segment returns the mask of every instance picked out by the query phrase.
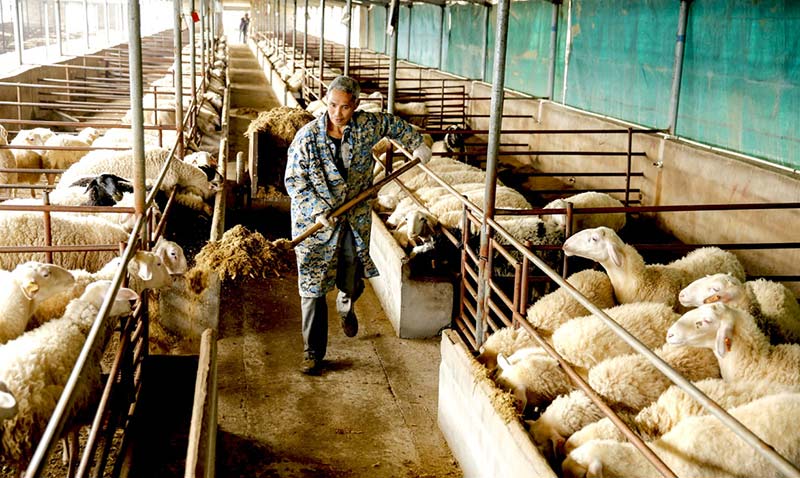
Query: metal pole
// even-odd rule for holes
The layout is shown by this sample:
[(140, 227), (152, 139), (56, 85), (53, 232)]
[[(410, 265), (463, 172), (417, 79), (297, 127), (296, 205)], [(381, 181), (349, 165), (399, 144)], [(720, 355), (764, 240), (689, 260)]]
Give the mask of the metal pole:
[(55, 25), (59, 56), (63, 56), (63, 44), (62, 35), (61, 8), (61, 4), (60, 0), (56, 0), (55, 7), (55, 19), (56, 25)]
[(413, 4), (409, 3), (408, 6), (408, 15), (407, 38), (407, 43), (406, 60), (411, 62), (411, 34), (412, 20)]
[(206, 0), (201, 0), (200, 10), (201, 24), (201, 74), (205, 76), (206, 68), (206, 16)]
[(324, 94), (324, 44), (325, 46), (324, 38), (325, 16), (325, 0), (320, 0), (320, 31), (319, 40), (320, 44), (319, 65), (319, 98), (322, 99)]
[(679, 19), (678, 28), (675, 45), (673, 74), (670, 99), (669, 120), (668, 131), (670, 135), (675, 135), (679, 103), (680, 85), (682, 76), (682, 72), (685, 44), (686, 27), (688, 14), (689, 1), (685, 0), (681, 0), (680, 5)]
[[(46, 48), (45, 52), (49, 54), (50, 40), (50, 34), (48, 5), (47, 0), (44, 0), (43, 4), (44, 8), (44, 19), (45, 41)], [(2, 24), (2, 20), (0, 20), (0, 24)]]
[(387, 110), (390, 114), (394, 114), (395, 106), (394, 107), (396, 93), (397, 59), (398, 32), (399, 18), (399, 0), (392, 0), (390, 7), (389, 20), (387, 27), (390, 37), (390, 56), (388, 86), (388, 99)]
[(482, 58), (481, 67), (481, 72), (479, 78), (482, 82), (485, 78), (488, 59), (488, 47), (489, 23), (490, 17), (489, 12), (490, 6), (484, 4), (484, 31), (481, 58)]
[(286, 45), (287, 41), (286, 41), (288, 30), (287, 31), (288, 15), (288, 0), (283, 0), (283, 6), (282, 10), (283, 16), (283, 20), (282, 41), (283, 47), (282, 51), (285, 56)]
[(18, 62), (22, 66), (22, 56), (23, 44), (21, 18), (20, 0), (15, 0), (14, 5), (15, 8), (13, 17), (12, 18), (12, 23), (15, 39), (15, 50), (17, 54)]
[(551, 57), (549, 66), (548, 77), (548, 85), (547, 90), (549, 99), (552, 101), (554, 96), (555, 78), (557, 47), (558, 16), (560, 3), (553, 2), (552, 7), (551, 29), (550, 38), (550, 53)]
[(489, 133), (487, 148), (487, 155), (485, 189), (480, 239), (480, 253), (476, 324), (476, 343), (478, 347), (483, 343), (488, 301), (488, 277), (489, 241), (490, 237), (487, 219), (494, 217), (497, 174), (496, 168), (502, 123), (502, 116), (504, 100), (504, 78), (506, 58), (506, 46), (510, 6), (511, 0), (500, 0), (497, 6), (496, 31), (495, 37)]
[(444, 65), (443, 66), (444, 55), (443, 50), (445, 43), (444, 41), (445, 37), (445, 19), (447, 11), (444, 4), (440, 6), (441, 11), (440, 28), (440, 39), (438, 53), (438, 69), (442, 70)]
[(175, 72), (174, 70), (175, 100), (175, 125), (178, 143), (177, 154), (178, 159), (183, 160), (183, 114), (182, 91), (182, 81), (183, 77), (182, 64), (182, 0), (173, 0), (174, 10), (174, 58)]
[(296, 70), (296, 66), (295, 62), (296, 58), (297, 24), (296, 18), (297, 16), (297, 0), (293, 0), (293, 18), (292, 41), (292, 74)]
[(349, 76), (349, 72), (351, 49), (352, 16), (352, 0), (347, 0), (345, 8), (346, 10), (345, 17), (346, 15), (346, 39), (345, 48), (344, 71), (344, 75)]
[(191, 15), (189, 27), (190, 43), (189, 41), (191, 51), (190, 56), (190, 64), (191, 72), (190, 76), (191, 94), (194, 99), (196, 96), (196, 54), (195, 50), (196, 46), (196, 28), (194, 18), (196, 6), (195, 4), (195, 0), (191, 0), (190, 5), (190, 13)]
[(88, 0), (84, 0), (85, 23), (86, 46), (88, 52), (91, 48), (91, 44), (89, 36), (90, 32), (89, 25), (89, 9)]
[(105, 0), (104, 6), (104, 10), (106, 35), (106, 41), (109, 46), (111, 44), (110, 21), (110, 9), (109, 0)]

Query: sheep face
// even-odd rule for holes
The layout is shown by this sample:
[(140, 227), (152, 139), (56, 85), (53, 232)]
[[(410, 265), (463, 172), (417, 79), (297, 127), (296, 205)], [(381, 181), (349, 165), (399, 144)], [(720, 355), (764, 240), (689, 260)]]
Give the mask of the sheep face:
[(731, 308), (721, 303), (712, 303), (701, 306), (686, 313), (668, 329), (666, 340), (668, 344), (680, 346), (687, 346), (709, 348), (713, 350), (718, 357), (724, 356), (730, 349), (734, 318)]
[(168, 287), (172, 284), (171, 277), (167, 268), (157, 253), (146, 251), (137, 251), (135, 255), (128, 264), (128, 272), (142, 280), (143, 284), (143, 288), (156, 289)]
[[(130, 302), (139, 298), (136, 292), (131, 289), (120, 287), (116, 294), (114, 302), (108, 314), (110, 317), (114, 317), (128, 315), (133, 311)], [(101, 280), (88, 284), (80, 299), (86, 301), (94, 306), (99, 310), (102, 305), (103, 301), (111, 285), (111, 281), (107, 280)]]
[(690, 307), (698, 307), (704, 304), (716, 302), (730, 303), (735, 302), (740, 299), (744, 291), (742, 283), (737, 279), (731, 275), (726, 273), (721, 273), (704, 277), (696, 280), (683, 289), (679, 294), (679, 300), (682, 305)]
[(59, 293), (73, 286), (76, 281), (70, 272), (62, 267), (56, 265), (30, 261), (17, 266), (12, 273), (12, 274), (26, 297), (34, 302), (34, 307), (38, 304)]
[(622, 242), (615, 232), (611, 229), (605, 226), (596, 228), (583, 230), (573, 235), (564, 242), (563, 249), (564, 253), (568, 256), (578, 256), (593, 260), (602, 264), (612, 260), (616, 266), (621, 266), (621, 258)]
[(177, 275), (184, 274), (188, 269), (187, 260), (181, 246), (174, 242), (160, 238), (156, 245), (154, 251), (162, 259), (170, 274)]

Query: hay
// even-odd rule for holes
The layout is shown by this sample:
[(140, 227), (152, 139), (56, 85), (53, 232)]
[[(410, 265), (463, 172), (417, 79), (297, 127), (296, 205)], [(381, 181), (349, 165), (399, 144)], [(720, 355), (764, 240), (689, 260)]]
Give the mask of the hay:
[(306, 124), (314, 119), (314, 116), (303, 109), (281, 106), (259, 114), (257, 118), (251, 122), (245, 134), (246, 137), (254, 133), (265, 132), (269, 135), (271, 140), (278, 146), (283, 147), (288, 147), (298, 130)]
[(519, 420), (520, 416), (517, 408), (515, 399), (512, 394), (499, 388), (491, 377), (491, 372), (473, 357), (471, 357), (471, 364), (474, 384), (482, 383), (485, 384), (489, 400), (492, 404), (501, 419), (507, 424), (514, 420)]
[(279, 244), (275, 244), (266, 240), (259, 232), (251, 232), (243, 226), (237, 225), (223, 234), (221, 240), (214, 242), (209, 242), (195, 257), (196, 266), (186, 274), (192, 290), (203, 290), (205, 281), (205, 271), (214, 270), (219, 274), (221, 280), (233, 280), (244, 277), (259, 278), (264, 278), (272, 276), (279, 277), (293, 267), (293, 259), (291, 254)]

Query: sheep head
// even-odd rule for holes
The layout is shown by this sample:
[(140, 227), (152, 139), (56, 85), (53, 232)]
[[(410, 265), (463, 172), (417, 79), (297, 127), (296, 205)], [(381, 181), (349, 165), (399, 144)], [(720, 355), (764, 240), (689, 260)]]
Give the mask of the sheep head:
[(704, 304), (716, 302), (729, 303), (735, 303), (739, 301), (745, 293), (744, 285), (736, 278), (730, 274), (726, 273), (721, 273), (710, 275), (696, 280), (684, 288), (679, 294), (679, 301), (684, 306), (698, 307)]
[(564, 242), (563, 251), (568, 257), (573, 255), (590, 259), (602, 264), (606, 264), (610, 261), (618, 267), (622, 267), (622, 252), (625, 245), (616, 233), (611, 229), (604, 226), (583, 230), (578, 232), (570, 237)]
[(33, 261), (29, 261), (16, 267), (12, 273), (12, 275), (26, 298), (33, 301), (34, 306), (61, 292), (70, 288), (75, 284), (75, 279), (69, 271), (60, 266)]
[[(88, 285), (79, 299), (94, 305), (99, 310), (105, 298), (110, 288), (111, 284), (111, 280), (99, 280)], [(107, 313), (111, 317), (127, 315), (132, 312), (130, 301), (138, 299), (138, 294), (133, 290), (128, 288), (120, 287), (117, 292), (111, 310)]]
[(670, 345), (701, 347), (712, 349), (718, 358), (722, 358), (730, 350), (736, 314), (742, 312), (723, 303), (711, 303), (703, 305), (684, 314), (668, 329), (666, 340)]

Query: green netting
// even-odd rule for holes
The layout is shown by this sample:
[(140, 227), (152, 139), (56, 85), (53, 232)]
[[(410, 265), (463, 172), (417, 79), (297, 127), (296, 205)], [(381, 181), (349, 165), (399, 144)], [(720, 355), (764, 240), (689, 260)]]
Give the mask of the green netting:
[(753, 155), (793, 168), (800, 168), (800, 58), (797, 53), (800, 46), (800, 3), (791, 1), (718, 1), (694, 2), (690, 7), (677, 131), (679, 135)]
[(625, 0), (583, 0), (572, 5), (572, 47), (567, 75), (566, 103), (572, 106), (653, 127), (666, 127), (672, 77), (675, 39), (680, 3), (673, 0), (648, 0), (637, 2)]
[[(548, 96), (547, 87), (550, 59), (550, 25), (553, 7), (551, 3), (540, 0), (512, 2), (509, 11), (509, 21), (506, 45), (505, 85), (509, 88), (541, 97)], [(486, 81), (492, 81), (496, 28), (496, 6), (494, 6), (490, 15), (488, 43), (487, 63), (484, 77)]]
[(462, 5), (458, 4), (447, 5), (445, 23), (446, 37), (445, 70), (452, 73), (469, 78), (482, 79), (482, 66), (484, 65), (483, 38), (485, 38), (485, 7), (471, 4)]
[(411, 30), (413, 39), (410, 54), (408, 58), (412, 62), (427, 66), (438, 68), (440, 64), (440, 51), (443, 7), (427, 4), (413, 4), (411, 11)]
[(374, 51), (381, 52), (386, 52), (386, 9), (379, 6), (375, 6), (368, 11), (368, 25), (369, 29), (368, 44), (368, 48)]
[(409, 43), (411, 36), (409, 33), (410, 24), (409, 19), (409, 15), (410, 7), (406, 5), (401, 5), (400, 8), (398, 35), (398, 40), (397, 55), (399, 59), (408, 59)]

